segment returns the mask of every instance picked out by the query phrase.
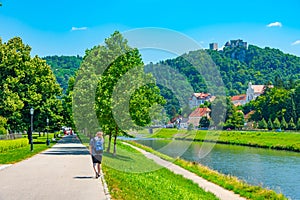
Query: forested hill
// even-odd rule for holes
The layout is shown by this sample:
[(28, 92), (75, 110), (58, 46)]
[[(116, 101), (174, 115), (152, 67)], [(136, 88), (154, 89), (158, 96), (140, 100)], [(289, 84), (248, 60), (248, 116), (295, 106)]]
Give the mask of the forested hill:
[(58, 82), (63, 89), (64, 93), (65, 92), (68, 86), (68, 81), (70, 76), (71, 77), (75, 75), (75, 73), (80, 66), (82, 59), (82, 57), (78, 56), (60, 56), (54, 55), (56, 56), (47, 56), (42, 59), (46, 60), (47, 64), (51, 66), (51, 68), (55, 75)]
[(200, 75), (195, 73), (195, 69), (191, 65), (184, 57), (192, 57), (194, 60), (196, 54), (205, 51), (209, 54), (219, 69), (224, 83), (227, 89), (228, 95), (232, 95), (245, 93), (249, 80), (254, 84), (265, 84), (269, 83), (276, 84), (280, 84), (277, 82), (289, 82), (291, 79), (296, 80), (300, 80), (300, 58), (296, 56), (284, 53), (277, 49), (273, 49), (268, 47), (262, 48), (250, 44), (247, 49), (244, 47), (234, 47), (236, 48), (225, 47), (223, 51), (203, 50), (194, 51), (174, 59), (169, 59), (165, 61), (161, 61), (160, 64), (166, 64), (174, 68), (178, 69), (181, 73), (185, 74), (195, 91), (200, 92), (205, 92), (207, 88), (203, 87), (204, 84)]

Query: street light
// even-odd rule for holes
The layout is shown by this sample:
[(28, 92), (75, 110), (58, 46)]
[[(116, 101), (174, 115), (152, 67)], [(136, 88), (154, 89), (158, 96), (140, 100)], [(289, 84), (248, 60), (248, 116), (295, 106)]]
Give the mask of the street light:
[(46, 120), (47, 124), (47, 129), (46, 127), (47, 133), (47, 138), (46, 143), (48, 147), (50, 143), (50, 142), (48, 138), (48, 130), (49, 126), (48, 128), (49, 121), (48, 117)]
[(30, 109), (31, 121), (31, 129), (30, 133), (31, 131), (30, 135), (30, 139), (31, 151), (33, 151), (33, 140), (32, 136), (33, 132), (33, 119), (34, 109), (32, 108)]

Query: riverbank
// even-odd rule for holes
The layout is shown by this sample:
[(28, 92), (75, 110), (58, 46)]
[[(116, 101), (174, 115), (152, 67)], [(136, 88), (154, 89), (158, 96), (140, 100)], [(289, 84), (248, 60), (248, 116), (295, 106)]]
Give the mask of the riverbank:
[(237, 194), (248, 199), (253, 199), (257, 200), (262, 199), (288, 199), (282, 194), (277, 194), (275, 191), (260, 187), (261, 186), (256, 186), (245, 183), (247, 182), (242, 181), (237, 178), (233, 176), (225, 175), (211, 169), (196, 162), (189, 162), (179, 158), (175, 159), (168, 156), (164, 154), (158, 152), (149, 147), (139, 144), (133, 141), (126, 141), (126, 142), (145, 150), (160, 157), (165, 160), (172, 162), (177, 165), (199, 176), (228, 190), (232, 191)]
[(110, 153), (104, 153), (102, 168), (112, 199), (128, 199), (132, 200), (147, 199), (147, 200), (168, 199), (180, 200), (185, 199), (198, 199), (217, 200), (218, 198), (211, 193), (206, 191), (190, 180), (187, 179), (180, 175), (176, 174), (165, 168), (157, 164), (152, 160), (145, 157), (142, 153), (131, 147), (118, 142), (117, 149), (117, 154), (115, 157)]
[(238, 145), (254, 147), (291, 151), (300, 152), (300, 134), (297, 132), (279, 132), (257, 131), (226, 131), (204, 130), (197, 130), (189, 131), (185, 130), (169, 129), (161, 129), (150, 137), (157, 138), (172, 139), (185, 140), (189, 140), (203, 142), (210, 142), (224, 144)]
[[(191, 181), (173, 173), (167, 169), (162, 167), (146, 157), (141, 153), (127, 145), (125, 145), (118, 141), (117, 144), (117, 154), (115, 157), (110, 153), (104, 152), (102, 165), (102, 169), (105, 175), (105, 179), (112, 199), (129, 199), (133, 200), (146, 199), (150, 200), (165, 199), (198, 199), (217, 200), (218, 198), (211, 193), (205, 191), (196, 184)], [(78, 137), (87, 148), (89, 144), (89, 139), (85, 134), (78, 133)], [(106, 147), (107, 145), (108, 139), (106, 139)]]

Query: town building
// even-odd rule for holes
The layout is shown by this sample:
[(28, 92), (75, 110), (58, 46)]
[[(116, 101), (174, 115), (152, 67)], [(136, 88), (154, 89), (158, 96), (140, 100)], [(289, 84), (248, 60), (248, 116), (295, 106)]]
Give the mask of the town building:
[(248, 87), (246, 91), (246, 94), (239, 95), (233, 96), (231, 97), (231, 101), (234, 105), (238, 106), (239, 105), (243, 105), (251, 101), (256, 99), (259, 96), (264, 93), (266, 87), (272, 88), (274, 86), (272, 85), (267, 86), (265, 85), (252, 85), (252, 84), (250, 81), (248, 84)]
[(238, 47), (243, 47), (247, 48), (247, 42), (242, 41), (244, 40), (239, 39), (237, 40), (231, 40), (227, 42), (226, 41), (225, 47), (233, 48)]
[(211, 102), (213, 101), (215, 97), (213, 96), (209, 93), (193, 93), (190, 99), (189, 100), (189, 107), (192, 108), (198, 107), (203, 104), (204, 104), (205, 101)]
[(199, 126), (199, 122), (202, 117), (207, 116), (205, 117), (210, 118), (209, 112), (210, 114), (211, 110), (208, 108), (199, 108), (199, 107), (197, 108), (189, 115), (187, 124), (193, 124), (195, 128)]

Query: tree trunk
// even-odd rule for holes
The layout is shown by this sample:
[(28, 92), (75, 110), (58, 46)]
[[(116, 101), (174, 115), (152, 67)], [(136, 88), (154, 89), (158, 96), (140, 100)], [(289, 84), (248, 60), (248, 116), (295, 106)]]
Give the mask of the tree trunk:
[(107, 150), (108, 154), (110, 152), (111, 142), (112, 136), (112, 132), (109, 133), (109, 138)]
[(116, 143), (117, 139), (117, 134), (115, 134), (114, 139), (114, 148), (113, 155), (116, 156), (116, 147), (117, 141)]

